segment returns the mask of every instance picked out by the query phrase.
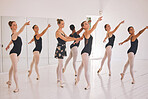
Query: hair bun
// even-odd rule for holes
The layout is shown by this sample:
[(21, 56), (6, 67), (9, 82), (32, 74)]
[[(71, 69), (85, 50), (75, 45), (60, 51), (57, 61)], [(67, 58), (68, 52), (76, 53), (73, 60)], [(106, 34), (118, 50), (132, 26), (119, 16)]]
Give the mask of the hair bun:
[(57, 19), (58, 22), (60, 19)]

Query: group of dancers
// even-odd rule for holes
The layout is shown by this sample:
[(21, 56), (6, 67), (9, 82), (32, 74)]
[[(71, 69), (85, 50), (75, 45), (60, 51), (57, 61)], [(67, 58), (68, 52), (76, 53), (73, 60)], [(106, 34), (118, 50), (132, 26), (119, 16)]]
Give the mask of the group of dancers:
[[(64, 28), (64, 20), (62, 19), (57, 19), (57, 23), (59, 27), (56, 32), (56, 38), (58, 42), (57, 45), (55, 52), (55, 58), (58, 59), (58, 64), (56, 72), (57, 72), (57, 82), (60, 86), (63, 89), (64, 85), (62, 77), (62, 73), (64, 73), (69, 62), (73, 57), (73, 66), (75, 73), (76, 78), (75, 81), (75, 85), (77, 85), (80, 80), (80, 77), (82, 69), (84, 68), (85, 76), (87, 84), (86, 88), (85, 86), (85, 90), (86, 90), (90, 89), (91, 85), (90, 84), (89, 70), (89, 58), (91, 54), (93, 37), (92, 37), (91, 33), (95, 30), (98, 24), (102, 19), (102, 17), (99, 17), (95, 24), (94, 24), (91, 29), (89, 23), (90, 22), (92, 21), (83, 21), (81, 24), (81, 29), (77, 31), (76, 32), (74, 24), (70, 25), (70, 30), (73, 32), (68, 36), (66, 35), (62, 29)], [(11, 86), (12, 76), (12, 72), (13, 74), (16, 87), (14, 91), (15, 93), (19, 91), (18, 80), (17, 66), (22, 47), (22, 41), (20, 36), (19, 38), (19, 34), (24, 30), (25, 26), (30, 25), (30, 21), (25, 23), (17, 33), (17, 25), (15, 21), (9, 21), (8, 23), (12, 31), (11, 38), (10, 42), (6, 48), (7, 51), (12, 43), (13, 43), (13, 47), (10, 52), (10, 56), (12, 64), (12, 65), (9, 71), (9, 79), (7, 83), (9, 88)], [(126, 40), (118, 44), (121, 45), (130, 40), (131, 42), (131, 46), (128, 51), (128, 60), (124, 67), (124, 68), (123, 72), (119, 75), (121, 75), (121, 81), (124, 77), (124, 75), (129, 64), (130, 66), (130, 72), (132, 79), (132, 84), (136, 83), (135, 82), (134, 76), (133, 74), (134, 58), (137, 51), (138, 45), (138, 39), (137, 39), (147, 28), (148, 30), (148, 26), (147, 26), (136, 34), (135, 35), (134, 27), (131, 26), (127, 28), (130, 35)], [(33, 59), (31, 63), (29, 72), (28, 77), (31, 75), (33, 66), (35, 63), (35, 70), (37, 74), (37, 78), (35, 79), (39, 80), (40, 77), (38, 68), (39, 58), (40, 54), (42, 50), (42, 37), (46, 32), (51, 25), (49, 23), (48, 26), (42, 31), (44, 32), (39, 33), (39, 26), (35, 25), (31, 28), (33, 29), (35, 33), (33, 38), (32, 39), (28, 44), (33, 43), (31, 42), (35, 41), (35, 47), (33, 51)], [(108, 64), (109, 76), (111, 76), (111, 61), (112, 49), (114, 45), (115, 37), (114, 33), (116, 32), (116, 31), (124, 21), (121, 21), (112, 32), (111, 30), (111, 26), (107, 23), (104, 27), (106, 32), (107, 30), (106, 36), (103, 42), (105, 42), (108, 38), (108, 42), (105, 47), (106, 48), (104, 56), (101, 62), (101, 66), (97, 72), (98, 73), (100, 73), (103, 67), (106, 58), (108, 58)], [(76, 62), (78, 54), (78, 49), (80, 42), (84, 37), (84, 47), (82, 51), (81, 50), (82, 61), (80, 66), (77, 72), (76, 66)], [(63, 60), (65, 56), (67, 56), (66, 46), (66, 42), (68, 42), (69, 41), (74, 41), (70, 46), (70, 52), (65, 64), (63, 68)], [(80, 34), (84, 29), (84, 32), (80, 38)]]

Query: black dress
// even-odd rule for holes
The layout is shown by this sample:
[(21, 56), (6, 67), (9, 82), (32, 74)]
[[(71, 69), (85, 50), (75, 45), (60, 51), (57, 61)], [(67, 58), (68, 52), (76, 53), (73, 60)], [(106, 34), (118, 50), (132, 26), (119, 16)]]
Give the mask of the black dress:
[[(66, 41), (65, 41), (58, 37), (57, 39), (58, 43), (55, 51), (55, 58), (59, 59), (63, 59), (65, 55), (66, 56), (67, 56), (66, 49)], [(64, 37), (66, 36), (61, 33)]]
[(34, 52), (35, 51), (39, 51), (39, 53), (41, 53), (42, 47), (42, 38), (40, 37), (38, 41), (36, 38), (37, 35), (34, 36), (35, 43), (35, 47), (33, 51)]

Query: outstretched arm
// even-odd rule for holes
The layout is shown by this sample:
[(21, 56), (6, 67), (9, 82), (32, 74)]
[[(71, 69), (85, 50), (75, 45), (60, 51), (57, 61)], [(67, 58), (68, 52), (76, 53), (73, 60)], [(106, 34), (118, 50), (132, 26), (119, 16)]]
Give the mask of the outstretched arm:
[(78, 36), (81, 32), (82, 32), (83, 28), (81, 28), (81, 29), (77, 31)]
[(28, 44), (32, 43), (34, 40), (34, 38), (28, 43)]
[(124, 23), (124, 21), (123, 21), (119, 23), (114, 30), (109, 33), (111, 34), (115, 33), (117, 29), (118, 29), (120, 25)]
[(102, 17), (99, 17), (97, 21), (89, 31), (88, 33), (90, 34), (96, 29), (98, 22), (102, 20)]
[(131, 36), (130, 35), (127, 39), (120, 43), (118, 44), (121, 45), (130, 40)]
[(37, 38), (39, 38), (45, 34), (49, 27), (51, 27), (51, 25), (49, 23), (48, 26), (42, 31), (43, 32), (39, 34), (38, 33)]
[(136, 34), (133, 38), (133, 42), (134, 41), (147, 29), (148, 29), (148, 26), (145, 27), (145, 28), (138, 32), (140, 33)]
[(17, 37), (20, 33), (22, 33), (25, 27), (25, 26), (30, 25), (30, 21), (29, 21), (25, 23), (16, 34)]
[(6, 49), (6, 51), (9, 49), (11, 44), (12, 44), (12, 40), (11, 40), (5, 49)]

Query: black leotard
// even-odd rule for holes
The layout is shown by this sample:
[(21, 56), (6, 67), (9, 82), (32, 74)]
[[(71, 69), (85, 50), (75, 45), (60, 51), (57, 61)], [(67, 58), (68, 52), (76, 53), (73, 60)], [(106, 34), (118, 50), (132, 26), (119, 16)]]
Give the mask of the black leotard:
[(33, 51), (34, 52), (35, 51), (39, 51), (39, 53), (41, 53), (42, 47), (42, 38), (40, 37), (38, 41), (36, 38), (37, 35), (35, 35), (34, 38), (35, 42), (35, 46), (36, 46)]
[[(80, 35), (77, 34), (77, 32), (73, 33), (75, 34), (70, 34), (70, 37), (79, 38), (80, 38)], [(73, 44), (75, 41), (70, 45), (70, 48), (73, 48), (75, 46), (79, 47), (80, 41), (77, 43)]]
[(84, 35), (85, 41), (85, 46), (82, 51), (81, 54), (86, 53), (88, 53), (90, 57), (92, 47), (92, 43), (93, 37), (90, 35), (89, 39), (86, 39)]
[(128, 51), (127, 53), (133, 52), (134, 54), (135, 55), (137, 51), (138, 47), (138, 39), (136, 39), (133, 43), (132, 40), (132, 36), (131, 38), (131, 46)]
[(112, 37), (108, 38), (109, 42), (106, 44), (105, 48), (110, 45), (110, 47), (111, 45), (113, 49), (115, 39), (115, 35), (112, 34)]
[[(20, 37), (18, 35), (16, 40), (12, 40), (13, 44), (14, 45), (9, 54), (16, 53), (18, 57), (20, 55), (22, 46), (22, 41)], [(12, 33), (11, 37), (13, 35)]]

